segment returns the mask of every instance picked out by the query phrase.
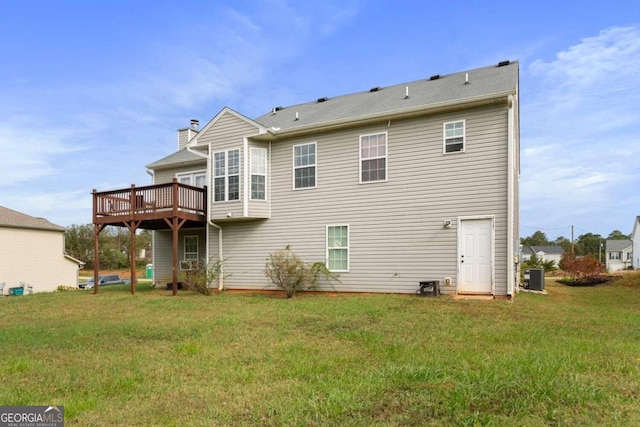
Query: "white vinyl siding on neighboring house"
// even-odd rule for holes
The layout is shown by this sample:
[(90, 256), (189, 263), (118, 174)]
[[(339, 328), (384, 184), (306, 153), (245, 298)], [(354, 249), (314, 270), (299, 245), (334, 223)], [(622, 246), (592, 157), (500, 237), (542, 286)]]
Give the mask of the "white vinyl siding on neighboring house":
[(309, 143), (307, 144), (294, 145), (293, 149), (294, 189), (311, 188), (316, 188), (316, 143)]
[(387, 132), (364, 135), (360, 135), (360, 183), (382, 181), (386, 181), (387, 177)]
[(327, 245), (326, 264), (328, 269), (333, 272), (349, 272), (349, 229), (348, 225), (333, 225), (331, 226), (327, 226)]
[(443, 123), (443, 135), (444, 133), (443, 149), (444, 153), (463, 152), (465, 151), (465, 126), (466, 128), (465, 120), (458, 120), (460, 121), (448, 122)]
[(258, 148), (252, 147), (250, 151), (251, 193), (251, 200), (266, 200), (266, 166), (267, 150), (263, 148)]
[(240, 151), (237, 149), (233, 150), (223, 151), (214, 153), (214, 202), (240, 200)]

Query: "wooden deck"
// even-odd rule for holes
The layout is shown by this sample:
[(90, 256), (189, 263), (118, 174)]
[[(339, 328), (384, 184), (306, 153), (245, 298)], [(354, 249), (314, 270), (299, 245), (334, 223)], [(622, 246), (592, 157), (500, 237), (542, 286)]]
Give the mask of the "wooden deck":
[[(107, 225), (127, 227), (133, 236), (139, 228), (154, 230), (171, 229), (173, 238), (173, 295), (177, 295), (177, 275), (179, 258), (178, 253), (178, 233), (181, 228), (205, 227), (207, 219), (207, 189), (178, 183), (176, 178), (170, 183), (138, 187), (134, 185), (127, 189), (123, 189), (100, 192), (94, 189), (92, 193), (93, 199), (94, 247), (95, 258), (94, 263), (94, 293), (98, 293), (99, 255), (99, 234)], [(131, 293), (135, 295), (135, 238), (131, 238)]]
[(140, 222), (136, 228), (156, 230), (172, 228), (168, 221), (177, 218), (184, 221), (183, 228), (202, 227), (206, 219), (206, 188), (195, 187), (179, 183), (175, 180), (170, 183), (138, 187), (133, 185), (129, 188), (101, 192), (93, 191), (93, 223), (103, 225), (125, 226), (132, 221)]

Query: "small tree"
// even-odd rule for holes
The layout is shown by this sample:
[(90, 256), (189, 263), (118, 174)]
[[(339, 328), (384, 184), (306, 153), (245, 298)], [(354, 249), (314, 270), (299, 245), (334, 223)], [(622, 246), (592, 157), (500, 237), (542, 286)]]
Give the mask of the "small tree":
[(606, 271), (605, 267), (595, 257), (590, 255), (586, 256), (578, 257), (572, 254), (565, 253), (562, 257), (559, 267), (567, 276), (569, 282), (578, 283), (589, 283), (595, 280)]
[(223, 259), (214, 262), (211, 258), (208, 263), (203, 259), (194, 269), (180, 272), (180, 279), (184, 284), (187, 289), (193, 289), (205, 295), (211, 295), (211, 290), (208, 285), (218, 280), (222, 272)]
[(339, 276), (329, 271), (325, 264), (321, 262), (317, 262), (310, 264), (306, 263), (292, 251), (288, 244), (284, 250), (279, 250), (269, 255), (266, 261), (264, 273), (274, 286), (282, 288), (287, 298), (293, 297), (296, 291), (303, 289), (314, 289), (318, 284), (321, 277), (325, 277), (330, 281), (334, 280), (339, 282)]

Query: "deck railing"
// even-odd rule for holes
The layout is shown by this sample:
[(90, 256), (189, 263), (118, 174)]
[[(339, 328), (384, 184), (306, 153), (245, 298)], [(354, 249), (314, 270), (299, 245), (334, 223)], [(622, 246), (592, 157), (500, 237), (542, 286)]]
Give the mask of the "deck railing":
[(199, 215), (206, 215), (206, 188), (201, 188), (179, 183), (175, 180), (169, 183), (138, 187), (132, 184), (131, 188), (100, 192), (93, 190), (94, 217), (129, 216), (173, 211), (175, 215), (178, 211), (193, 213)]

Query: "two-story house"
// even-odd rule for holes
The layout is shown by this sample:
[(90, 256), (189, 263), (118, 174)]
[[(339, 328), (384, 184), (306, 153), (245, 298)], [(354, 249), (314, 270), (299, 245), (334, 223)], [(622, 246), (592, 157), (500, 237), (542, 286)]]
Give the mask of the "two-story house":
[(65, 228), (52, 223), (44, 218), (31, 216), (0, 205), (0, 296), (9, 294), (10, 288), (17, 288), (24, 284), (26, 288), (23, 292), (29, 291), (34, 293), (55, 291), (59, 285), (74, 286), (78, 284), (79, 270), (85, 263), (72, 257), (65, 253)]
[(606, 240), (605, 245), (605, 263), (608, 272), (613, 272), (628, 269), (632, 267), (633, 260), (632, 241), (627, 239), (621, 240)]
[[(178, 151), (147, 166), (155, 185), (174, 186), (173, 194), (206, 185), (205, 209), (174, 206), (175, 217), (154, 222), (154, 282), (161, 287), (172, 281), (175, 266), (202, 259), (224, 259), (224, 276), (219, 285), (231, 289), (270, 289), (263, 271), (268, 254), (288, 246), (306, 262), (324, 261), (330, 270), (339, 274), (341, 283), (323, 289), (340, 291), (415, 293), (420, 281), (439, 280), (442, 293), (512, 296), (516, 290), (519, 246), (518, 218), (519, 140), (518, 63), (506, 61), (500, 64), (447, 75), (435, 75), (422, 80), (340, 96), (322, 97), (304, 104), (275, 108), (255, 119), (225, 107), (199, 131), (196, 124), (178, 131)], [(151, 193), (124, 196), (123, 208), (133, 219), (137, 212), (151, 212), (163, 198)], [(113, 196), (100, 192), (98, 204), (106, 205)], [(187, 212), (198, 214), (200, 218), (177, 218)]]

